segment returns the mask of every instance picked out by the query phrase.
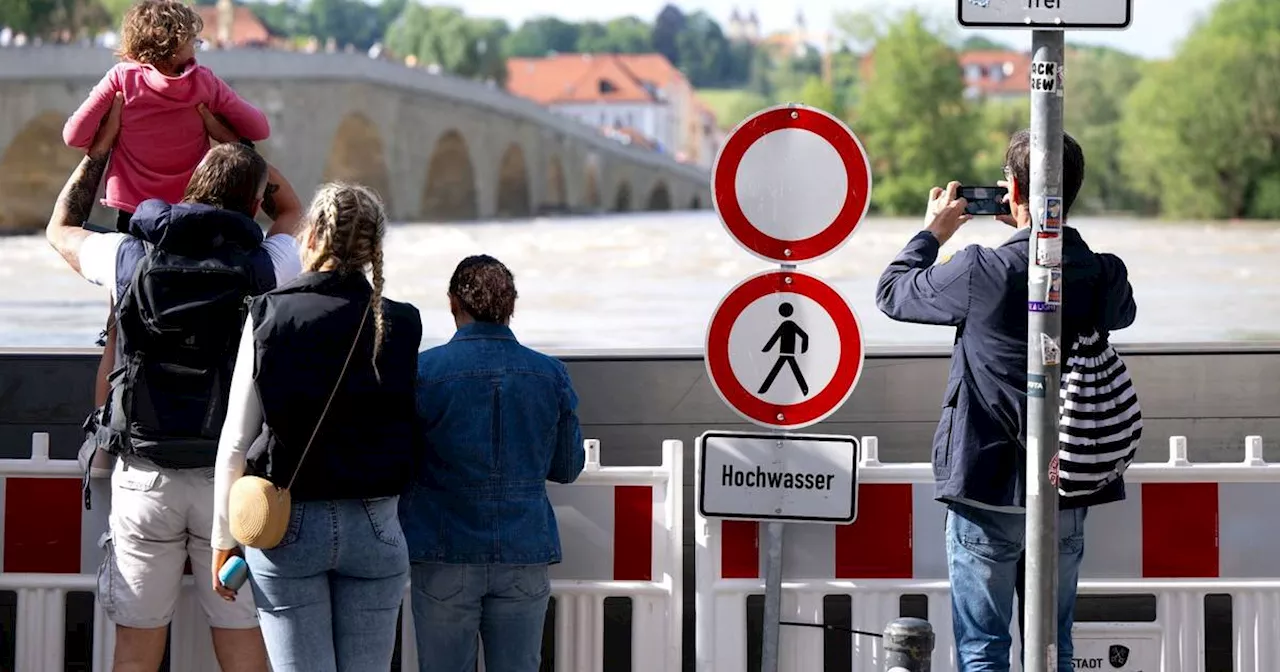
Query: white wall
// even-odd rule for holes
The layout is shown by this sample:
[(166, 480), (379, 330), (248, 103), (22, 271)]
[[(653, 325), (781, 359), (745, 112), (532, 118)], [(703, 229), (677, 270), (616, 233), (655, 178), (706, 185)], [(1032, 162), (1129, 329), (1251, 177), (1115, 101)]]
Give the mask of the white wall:
[(673, 153), (677, 149), (675, 128), (670, 107), (662, 103), (576, 103), (552, 105), (551, 109), (595, 127), (611, 127), (619, 126), (633, 128), (651, 140), (660, 143), (667, 153)]

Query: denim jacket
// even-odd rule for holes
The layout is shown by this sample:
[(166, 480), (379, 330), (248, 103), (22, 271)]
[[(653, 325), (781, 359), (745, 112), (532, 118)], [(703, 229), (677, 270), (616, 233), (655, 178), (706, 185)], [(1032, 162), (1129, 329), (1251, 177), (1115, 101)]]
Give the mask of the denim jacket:
[(461, 327), (449, 342), (418, 355), (417, 407), (426, 446), (411, 488), (401, 499), (400, 514), (412, 561), (476, 564), (536, 564), (561, 562), (561, 548), (555, 515), (547, 496), (546, 481), (573, 483), (584, 467), (585, 456), (576, 408), (578, 400), (565, 367), (559, 361), (521, 345), (508, 327), (490, 323), (474, 323)]

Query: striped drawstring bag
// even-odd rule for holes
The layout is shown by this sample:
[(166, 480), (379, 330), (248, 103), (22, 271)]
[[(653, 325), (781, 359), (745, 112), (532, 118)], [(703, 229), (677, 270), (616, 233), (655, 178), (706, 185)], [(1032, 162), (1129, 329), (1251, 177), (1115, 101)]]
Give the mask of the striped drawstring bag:
[(1059, 451), (1051, 466), (1050, 480), (1058, 485), (1060, 497), (1075, 498), (1094, 494), (1121, 477), (1136, 455), (1143, 427), (1140, 405), (1126, 366), (1106, 339), (1094, 331), (1073, 343), (1063, 367), (1060, 395)]

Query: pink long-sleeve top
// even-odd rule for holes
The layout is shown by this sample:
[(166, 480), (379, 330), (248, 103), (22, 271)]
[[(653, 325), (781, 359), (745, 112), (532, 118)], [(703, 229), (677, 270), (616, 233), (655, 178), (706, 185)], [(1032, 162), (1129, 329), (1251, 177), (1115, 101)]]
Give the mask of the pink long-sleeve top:
[(213, 113), (222, 115), (240, 137), (257, 142), (269, 137), (269, 121), (264, 113), (243, 99), (209, 69), (193, 62), (178, 76), (166, 76), (151, 66), (123, 61), (110, 70), (66, 123), (63, 132), (64, 142), (70, 147), (86, 149), (90, 146), (105, 115), (110, 109), (116, 92), (124, 92), (120, 131), (108, 167), (104, 205), (132, 213), (141, 202), (149, 198), (158, 198), (170, 203), (179, 202), (195, 169), (209, 148), (209, 140), (196, 106), (203, 102)]

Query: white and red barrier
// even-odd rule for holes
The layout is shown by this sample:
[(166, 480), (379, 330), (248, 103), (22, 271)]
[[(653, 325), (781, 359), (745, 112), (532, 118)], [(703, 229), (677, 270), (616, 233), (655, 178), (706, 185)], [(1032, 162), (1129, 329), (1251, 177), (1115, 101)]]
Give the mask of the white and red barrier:
[[(587, 467), (574, 484), (548, 486), (562, 539), (564, 562), (551, 568), (555, 615), (555, 669), (566, 672), (602, 671), (604, 667), (604, 600), (620, 596), (631, 599), (631, 670), (677, 670), (681, 658), (683, 457), (681, 441), (665, 441), (660, 467), (601, 467), (598, 441), (586, 441)], [(0, 459), (0, 499), (4, 506), (0, 536), (0, 589), (17, 593), (16, 672), (42, 672), (63, 668), (65, 657), (67, 594), (74, 592), (96, 592), (96, 575), (102, 554), (97, 542), (105, 531), (110, 492), (106, 479), (94, 480), (93, 510), (84, 512), (79, 466), (75, 460), (50, 460), (47, 434), (33, 434), (31, 459)], [(189, 576), (170, 630), (171, 669), (186, 672), (217, 672), (208, 627), (193, 591), (206, 588), (206, 578)], [(92, 669), (97, 672), (111, 669), (115, 629), (94, 600)], [(406, 601), (403, 611), (401, 669), (417, 669), (411, 609)]]
[[(1082, 568), (1081, 595), (1141, 594), (1155, 596), (1156, 622), (1143, 624), (1077, 623), (1077, 641), (1138, 639), (1137, 649), (1153, 643), (1161, 672), (1190, 672), (1203, 668), (1206, 594), (1231, 595), (1235, 669), (1244, 672), (1280, 670), (1280, 637), (1263, 635), (1280, 631), (1280, 465), (1263, 462), (1261, 438), (1248, 437), (1246, 461), (1236, 464), (1190, 464), (1186, 459), (1186, 439), (1173, 437), (1169, 463), (1135, 463), (1126, 474), (1128, 500), (1092, 509), (1086, 523), (1086, 556)], [(903, 595), (924, 595), (937, 638), (934, 670), (955, 670), (943, 527), (945, 508), (935, 500), (930, 464), (885, 464), (878, 462), (876, 437), (862, 440), (857, 522), (846, 526), (788, 524), (784, 538), (782, 620), (817, 624), (825, 622), (823, 597), (844, 594), (852, 599), (852, 628), (877, 632), (900, 615)], [(702, 672), (747, 670), (747, 596), (764, 593), (762, 550), (758, 523), (704, 519), (695, 512), (698, 671)], [(784, 626), (780, 646), (783, 671), (822, 669), (824, 659), (822, 629)], [(879, 669), (879, 639), (854, 637), (852, 654), (854, 670)]]

